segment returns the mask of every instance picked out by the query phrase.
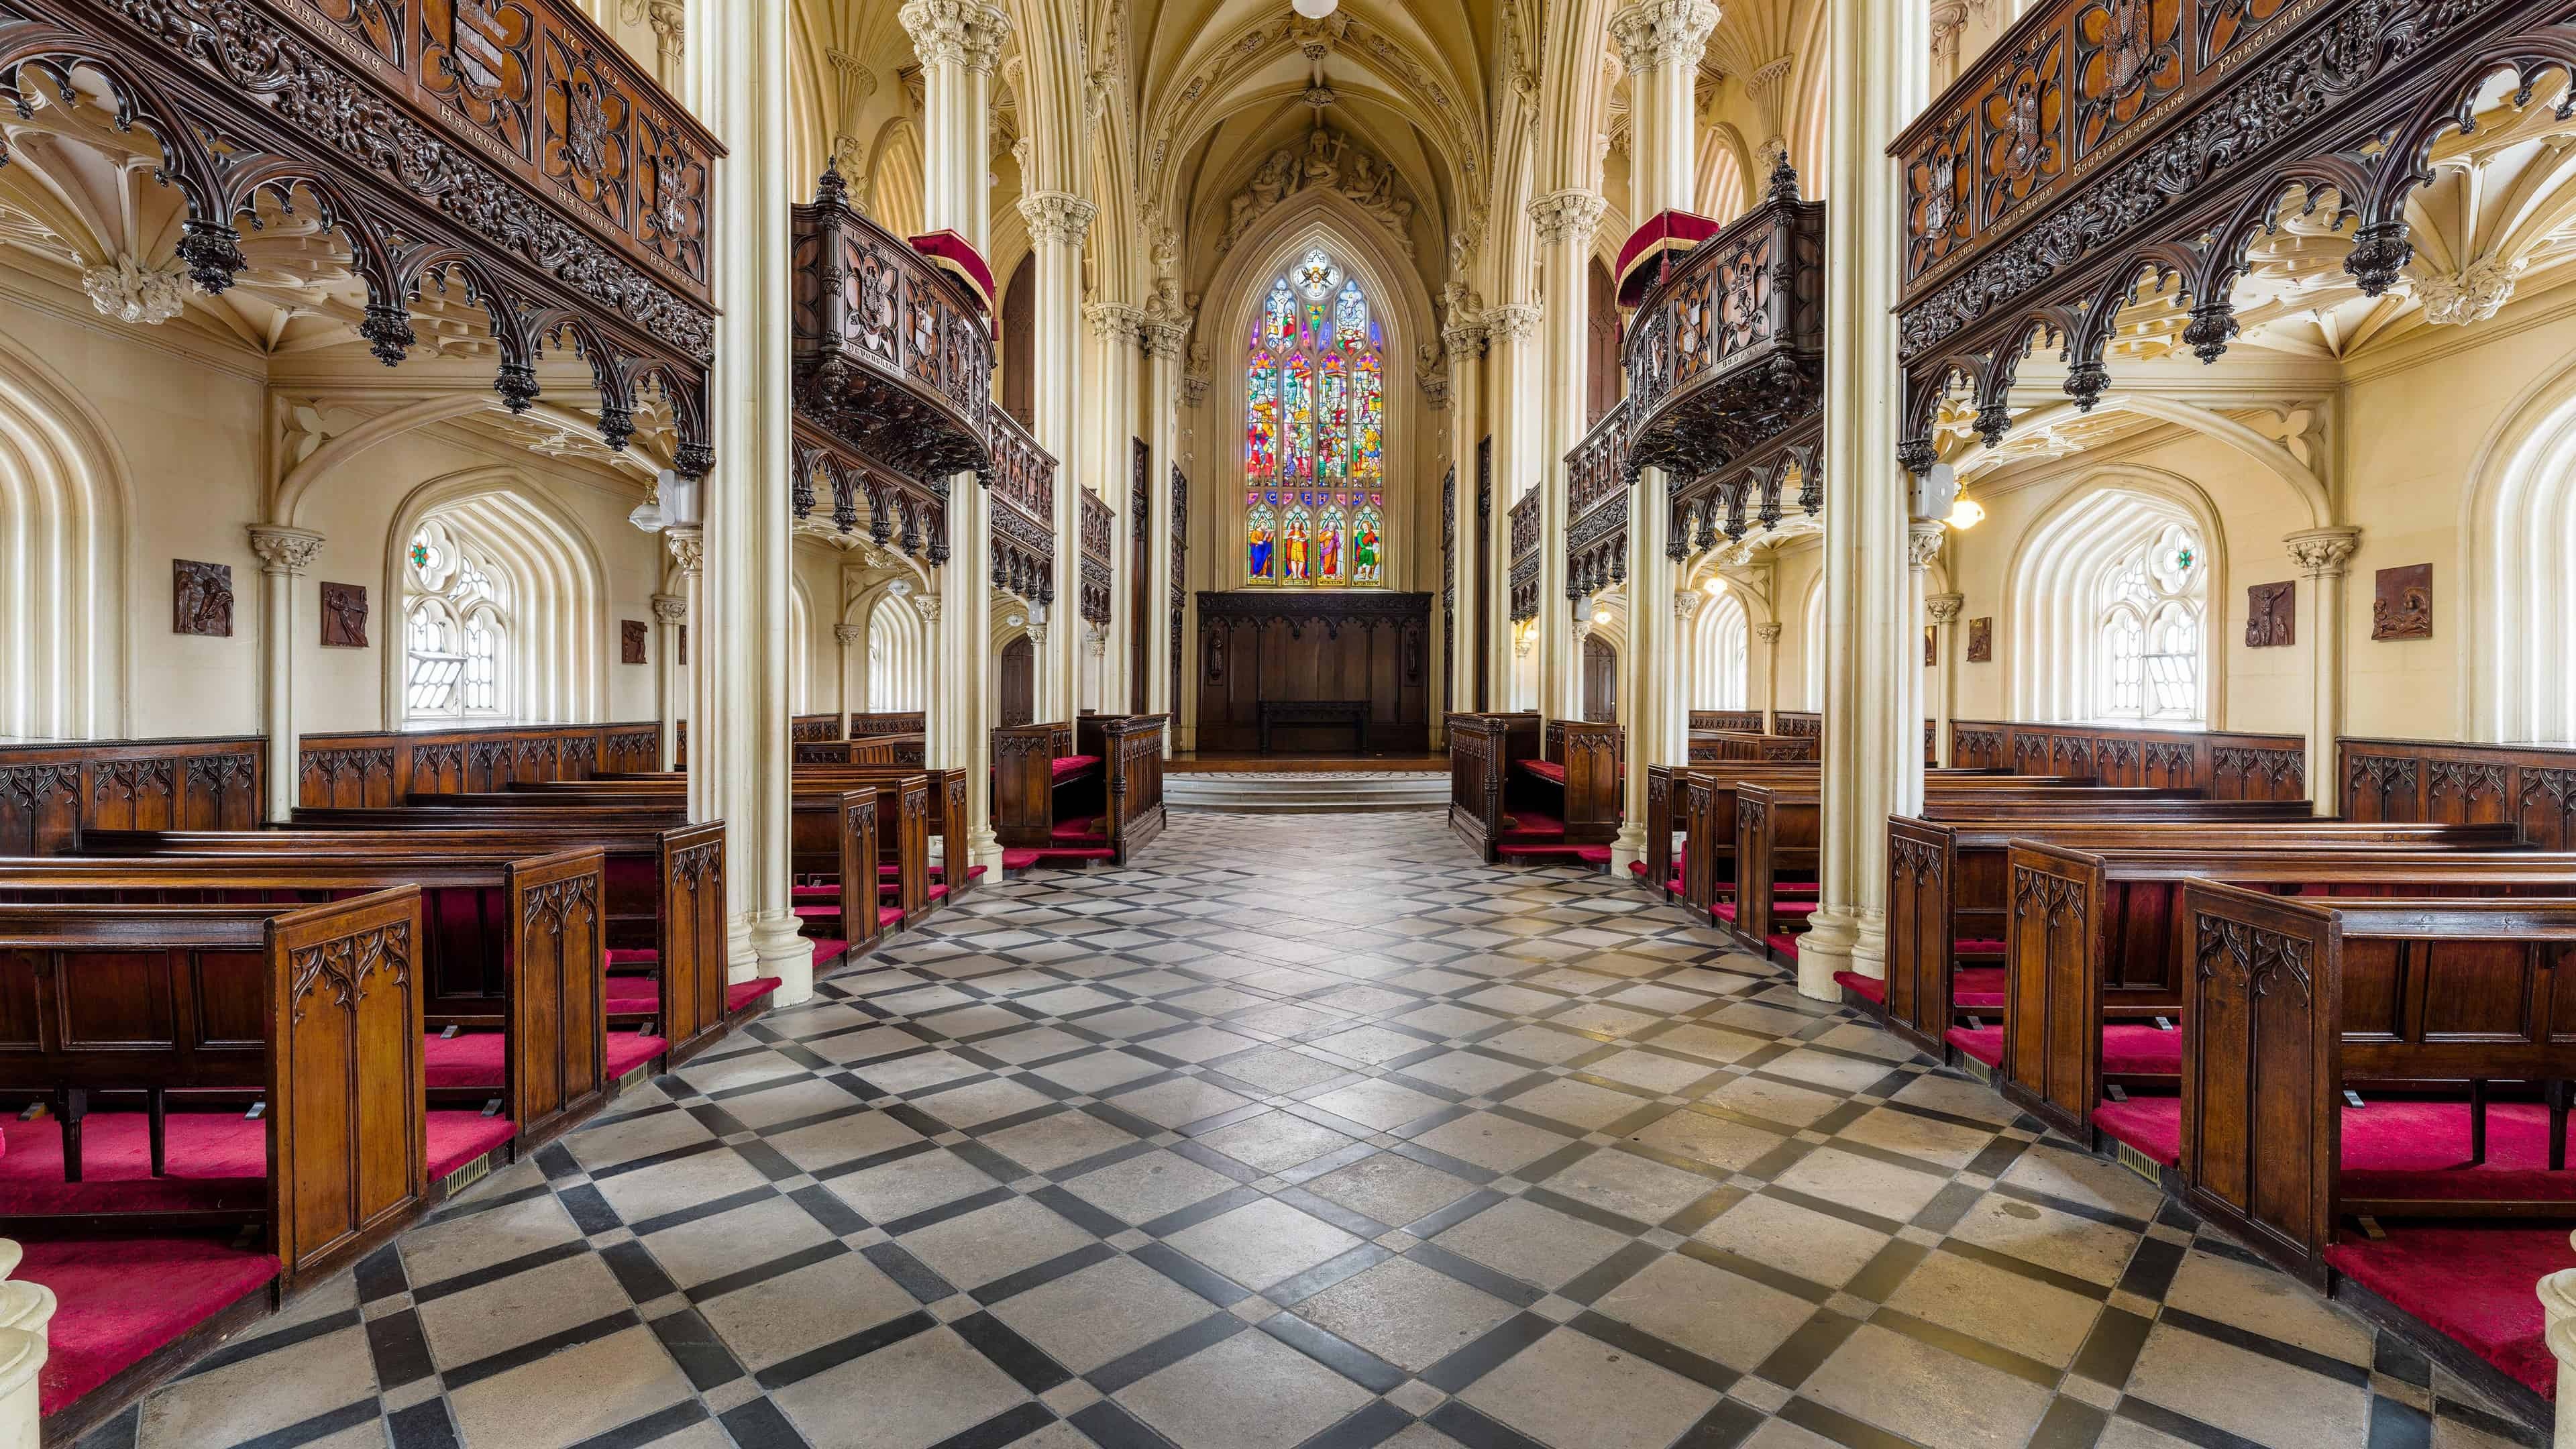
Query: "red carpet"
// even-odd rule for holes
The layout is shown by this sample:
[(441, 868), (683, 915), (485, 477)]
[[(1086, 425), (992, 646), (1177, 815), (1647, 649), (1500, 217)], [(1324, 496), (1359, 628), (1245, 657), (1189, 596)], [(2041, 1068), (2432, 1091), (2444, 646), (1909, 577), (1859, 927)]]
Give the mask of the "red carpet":
[(508, 1142), (516, 1135), (515, 1123), (497, 1114), (488, 1118), (471, 1111), (432, 1111), (427, 1114), (427, 1175), (432, 1184)]
[(40, 1375), (40, 1413), (52, 1414), (249, 1294), (262, 1291), (279, 1273), (279, 1260), (264, 1252), (235, 1250), (216, 1239), (175, 1237), (23, 1242), (24, 1256), (15, 1276), (53, 1289), (59, 1305), (49, 1327), (49, 1357)]
[(2381, 1298), (2469, 1348), (2481, 1358), (2549, 1400), (2555, 1400), (2557, 1365), (2544, 1340), (2544, 1315), (2534, 1289), (2539, 1277), (2576, 1266), (2566, 1223), (2543, 1227), (2501, 1223), (2435, 1222), (2422, 1224), (2387, 1224), (2382, 1241), (2356, 1237), (2330, 1247), (2325, 1255), (2331, 1266)]
[[(606, 988), (608, 1005), (613, 1014), (653, 1014), (659, 1011), (659, 984), (651, 977), (609, 977)], [(725, 1011), (732, 1012), (775, 989), (782, 983), (777, 977), (759, 977), (727, 985)], [(809, 938), (813, 946), (813, 959), (817, 965), (846, 950), (848, 942), (829, 938)]]
[(2372, 1098), (2364, 1108), (2341, 1111), (2341, 1191), (2345, 1196), (2446, 1201), (2515, 1199), (2576, 1202), (2576, 1171), (2547, 1170), (2548, 1112), (2536, 1102), (2493, 1103), (2488, 1112), (2488, 1159), (2483, 1165), (2470, 1167), (2470, 1111), (2466, 1101), (2412, 1101)]
[(2108, 1075), (2131, 1075), (2180, 1076), (2183, 1034), (2180, 1030), (2165, 1031), (2150, 1025), (2115, 1024), (2104, 1027), (2102, 1069)]
[(632, 966), (658, 966), (658, 948), (624, 948), (610, 947), (605, 952), (606, 963), (609, 967)]
[(2097, 1105), (2093, 1115), (2094, 1126), (2103, 1134), (2134, 1149), (2161, 1165), (2171, 1166), (2179, 1164), (2180, 1104), (2178, 1096), (2133, 1096), (2125, 1103), (2105, 1101)]
[(1799, 936), (1787, 933), (1775, 932), (1765, 936), (1765, 944), (1770, 950), (1793, 960), (1797, 959), (1800, 953)]
[(1025, 869), (1039, 863), (1115, 859), (1115, 849), (1106, 846), (1077, 848), (1061, 847), (1006, 849), (1003, 853), (1003, 866), (1006, 871)]
[(2005, 952), (2006, 942), (2000, 939), (1984, 938), (1962, 938), (1954, 942), (1954, 956), (2000, 956)]
[(1564, 765), (1540, 759), (1526, 759), (1516, 762), (1519, 768), (1533, 776), (1561, 786), (1566, 783), (1566, 771)]
[(612, 1082), (659, 1056), (667, 1049), (667, 1041), (663, 1037), (636, 1032), (611, 1032), (606, 1040), (604, 1054), (606, 1076)]
[(1096, 769), (1101, 763), (1101, 757), (1080, 754), (1057, 757), (1052, 762), (1052, 778), (1055, 783), (1060, 784)]
[(2001, 1011), (2006, 1003), (2006, 972), (2001, 968), (1970, 968), (1956, 971), (1953, 976), (1952, 995), (1954, 1008), (1960, 1011)]
[[(50, 1118), (36, 1123), (13, 1123), (8, 1152), (0, 1157), (0, 1217), (91, 1212), (126, 1214), (162, 1212), (263, 1210), (267, 1202), (267, 1126), (235, 1112), (173, 1112), (168, 1116), (166, 1174), (150, 1177), (146, 1117), (140, 1112), (93, 1112), (83, 1120), (83, 1182), (64, 1182), (60, 1123)], [(426, 1117), (427, 1174), (434, 1180), (515, 1137), (515, 1124), (503, 1116), (485, 1117), (475, 1111), (431, 1110)]]
[(1975, 1028), (1953, 1026), (1944, 1033), (1944, 1041), (1962, 1054), (1991, 1068), (1999, 1067), (2003, 1056), (2003, 1032), (2001, 1027)]

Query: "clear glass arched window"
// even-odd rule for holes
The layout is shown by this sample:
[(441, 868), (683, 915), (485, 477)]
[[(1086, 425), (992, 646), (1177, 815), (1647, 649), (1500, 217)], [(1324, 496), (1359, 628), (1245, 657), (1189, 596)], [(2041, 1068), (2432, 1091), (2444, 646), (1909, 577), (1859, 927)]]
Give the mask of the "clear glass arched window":
[(2164, 521), (2105, 569), (2097, 598), (2100, 671), (2096, 712), (2102, 719), (2188, 725), (2204, 719), (2207, 565), (2201, 540), (2188, 525)]
[(508, 597), (504, 577), (490, 559), (441, 520), (424, 522), (410, 541), (405, 569), (404, 621), (406, 656), (405, 724), (503, 722), (509, 718), (505, 670), (509, 640)]

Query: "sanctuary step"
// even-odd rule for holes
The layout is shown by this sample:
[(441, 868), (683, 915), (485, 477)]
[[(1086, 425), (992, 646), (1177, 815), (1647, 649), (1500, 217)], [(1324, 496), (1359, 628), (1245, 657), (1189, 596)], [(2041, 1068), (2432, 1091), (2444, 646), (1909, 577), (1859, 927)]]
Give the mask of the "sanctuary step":
[(1164, 784), (1165, 801), (1169, 808), (1244, 813), (1350, 813), (1441, 808), (1448, 802), (1450, 786), (1446, 772), (1349, 769), (1328, 771), (1206, 770), (1167, 774)]

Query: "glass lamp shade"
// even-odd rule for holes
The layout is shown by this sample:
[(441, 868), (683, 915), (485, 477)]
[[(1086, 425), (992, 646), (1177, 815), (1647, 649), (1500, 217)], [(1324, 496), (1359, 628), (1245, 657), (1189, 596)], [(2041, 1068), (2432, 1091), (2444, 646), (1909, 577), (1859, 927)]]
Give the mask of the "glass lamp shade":
[(1964, 495), (1958, 498), (1944, 521), (1950, 527), (1956, 529), (1972, 528), (1986, 517), (1986, 510), (1973, 499)]
[(1292, 0), (1292, 9), (1299, 15), (1310, 20), (1320, 20), (1332, 14), (1337, 8), (1338, 0)]

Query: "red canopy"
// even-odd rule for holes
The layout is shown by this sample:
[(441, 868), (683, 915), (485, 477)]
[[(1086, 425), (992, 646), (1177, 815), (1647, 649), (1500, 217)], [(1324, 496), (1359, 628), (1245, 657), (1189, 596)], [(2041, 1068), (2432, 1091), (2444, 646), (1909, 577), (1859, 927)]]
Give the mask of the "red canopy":
[(928, 260), (960, 281), (988, 317), (992, 313), (994, 289), (992, 274), (988, 263), (967, 240), (950, 229), (908, 237), (910, 244)]
[(1717, 222), (1709, 218), (1678, 210), (1667, 210), (1647, 220), (1634, 231), (1619, 253), (1617, 274), (1619, 306), (1633, 308), (1640, 305), (1646, 293), (1659, 281), (1668, 260), (1690, 250), (1721, 229)]

